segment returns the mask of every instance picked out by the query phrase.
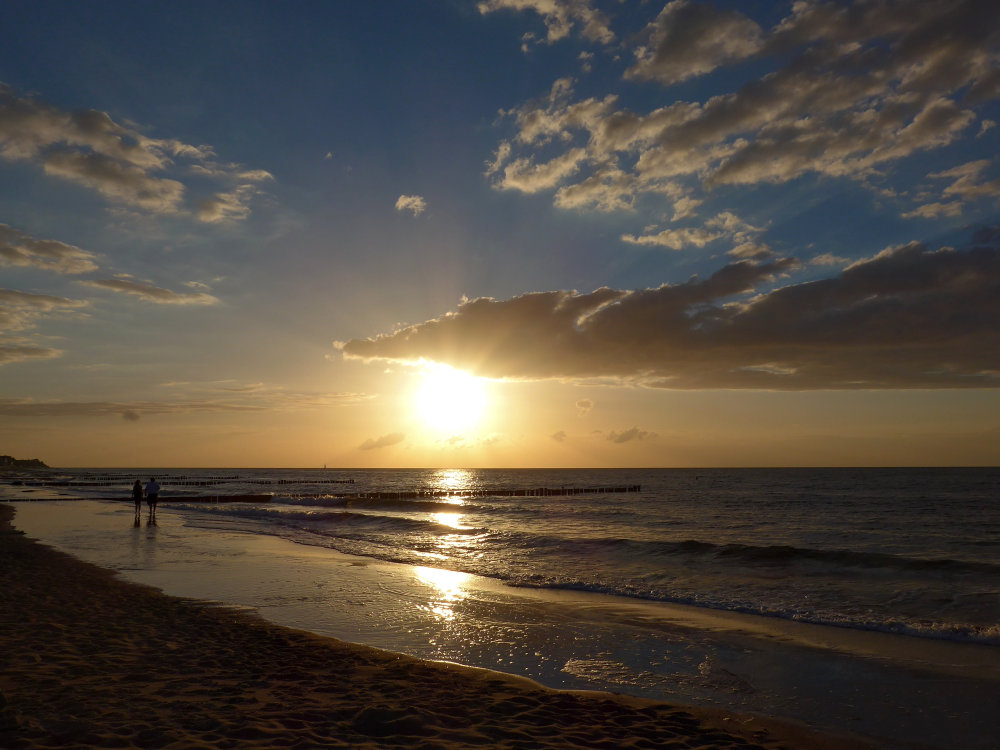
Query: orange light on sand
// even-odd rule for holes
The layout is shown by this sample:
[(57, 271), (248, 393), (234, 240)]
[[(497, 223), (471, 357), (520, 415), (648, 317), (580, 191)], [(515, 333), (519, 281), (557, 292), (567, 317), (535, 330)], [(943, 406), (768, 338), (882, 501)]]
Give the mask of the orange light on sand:
[(417, 411), (427, 426), (438, 431), (452, 433), (470, 429), (478, 424), (486, 409), (488, 399), (485, 380), (446, 366), (435, 366), (424, 371), (423, 381), (416, 391), (415, 398)]

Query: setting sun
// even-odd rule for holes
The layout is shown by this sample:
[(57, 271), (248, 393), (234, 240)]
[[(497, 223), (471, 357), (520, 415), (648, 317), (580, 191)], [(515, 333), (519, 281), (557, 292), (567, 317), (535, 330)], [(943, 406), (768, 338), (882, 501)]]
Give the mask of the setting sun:
[(482, 417), (487, 403), (487, 395), (484, 380), (461, 371), (446, 367), (437, 367), (424, 372), (423, 381), (416, 391), (416, 408), (424, 422), (431, 428), (447, 432), (454, 432), (474, 427)]

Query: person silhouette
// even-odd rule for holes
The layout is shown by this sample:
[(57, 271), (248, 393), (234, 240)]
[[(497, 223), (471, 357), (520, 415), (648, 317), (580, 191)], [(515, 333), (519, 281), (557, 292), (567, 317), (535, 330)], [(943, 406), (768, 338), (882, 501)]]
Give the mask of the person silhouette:
[(147, 502), (151, 516), (155, 515), (158, 499), (158, 495), (160, 490), (160, 486), (156, 481), (155, 477), (150, 477), (150, 478), (145, 487), (145, 493)]
[(140, 481), (136, 480), (132, 488), (131, 495), (135, 505), (135, 512), (137, 518), (141, 511), (141, 506), (143, 498), (143, 488)]

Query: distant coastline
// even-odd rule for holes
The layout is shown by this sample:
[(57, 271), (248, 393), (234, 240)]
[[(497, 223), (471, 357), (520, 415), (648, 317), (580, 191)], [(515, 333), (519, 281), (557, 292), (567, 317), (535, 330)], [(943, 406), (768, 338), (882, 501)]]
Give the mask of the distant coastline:
[(27, 459), (18, 459), (8, 455), (0, 455), (0, 469), (10, 468), (23, 469), (45, 469), (49, 468), (44, 462), (37, 458)]

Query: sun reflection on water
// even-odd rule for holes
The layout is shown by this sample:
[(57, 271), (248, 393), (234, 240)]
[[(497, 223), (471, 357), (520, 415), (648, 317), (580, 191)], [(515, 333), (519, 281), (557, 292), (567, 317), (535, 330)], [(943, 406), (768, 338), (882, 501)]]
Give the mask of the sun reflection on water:
[(468, 596), (464, 586), (472, 576), (465, 573), (421, 566), (414, 566), (414, 572), (419, 580), (433, 587), (435, 595), (428, 601), (427, 609), (441, 619), (450, 620), (455, 617), (454, 607)]
[(450, 469), (437, 472), (434, 478), (437, 488), (452, 491), (459, 491), (468, 489), (472, 486), (474, 477), (473, 472), (461, 469)]
[(462, 514), (450, 512), (435, 512), (431, 514), (431, 518), (435, 523), (455, 529), (465, 529), (470, 528), (462, 524)]

